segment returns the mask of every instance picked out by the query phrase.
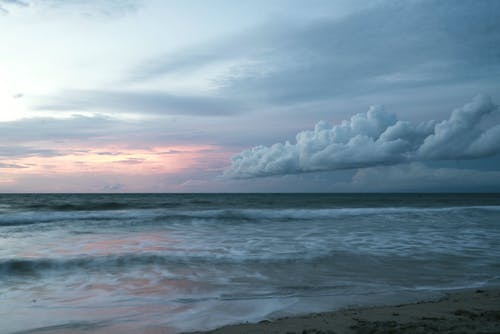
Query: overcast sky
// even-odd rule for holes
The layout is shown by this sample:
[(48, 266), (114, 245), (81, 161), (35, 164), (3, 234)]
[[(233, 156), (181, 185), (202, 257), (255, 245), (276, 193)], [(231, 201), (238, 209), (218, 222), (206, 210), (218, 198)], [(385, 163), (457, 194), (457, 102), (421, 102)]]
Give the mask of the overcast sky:
[(69, 0), (0, 0), (0, 192), (237, 192), (326, 191), (330, 192), (397, 191), (500, 191), (500, 1), (331, 1), (271, 1)]

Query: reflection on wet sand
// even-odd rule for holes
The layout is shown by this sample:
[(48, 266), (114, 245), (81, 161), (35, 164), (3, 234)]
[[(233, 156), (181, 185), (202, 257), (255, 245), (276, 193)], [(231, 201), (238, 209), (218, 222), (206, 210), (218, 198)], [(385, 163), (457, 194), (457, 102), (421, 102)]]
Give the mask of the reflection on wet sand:
[(165, 252), (178, 250), (175, 246), (181, 242), (170, 237), (165, 233), (157, 233), (138, 233), (128, 236), (120, 236), (102, 235), (98, 236), (92, 235), (80, 235), (77, 237), (72, 236), (63, 243), (43, 243), (31, 246), (29, 250), (24, 250), (17, 254), (19, 257), (30, 258), (48, 258), (55, 255), (62, 257), (75, 257), (87, 254), (97, 256), (104, 256), (131, 253), (135, 254), (153, 252)]
[(168, 237), (166, 233), (162, 234), (154, 233), (140, 233), (132, 236), (117, 238), (116, 237), (103, 239), (95, 241), (83, 241), (83, 250), (94, 255), (108, 255), (124, 253), (130, 253), (164, 251), (170, 251), (175, 250), (174, 245), (180, 242)]

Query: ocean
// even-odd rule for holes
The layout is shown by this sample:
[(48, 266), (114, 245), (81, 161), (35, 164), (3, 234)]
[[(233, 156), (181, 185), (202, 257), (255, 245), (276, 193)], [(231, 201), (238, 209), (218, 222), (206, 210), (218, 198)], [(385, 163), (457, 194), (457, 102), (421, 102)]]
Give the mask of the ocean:
[(0, 199), (0, 333), (153, 333), (160, 330), (172, 333), (218, 327), (222, 325), (354, 306), (410, 302), (434, 297), (446, 290), (500, 285), (500, 194), (1, 194)]

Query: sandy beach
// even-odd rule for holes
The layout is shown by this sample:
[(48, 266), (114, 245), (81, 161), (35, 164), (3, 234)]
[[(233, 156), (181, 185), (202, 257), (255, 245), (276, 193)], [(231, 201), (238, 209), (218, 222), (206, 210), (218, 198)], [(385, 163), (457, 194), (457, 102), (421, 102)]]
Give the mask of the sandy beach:
[(318, 313), (294, 317), (288, 317), (251, 324), (247, 323), (227, 326), (211, 331), (194, 333), (233, 334), (242, 334), (265, 333), (284, 334), (299, 333), (303, 334), (364, 333), (500, 333), (500, 288), (449, 291), (445, 296), (437, 300), (421, 302), (413, 304), (338, 310), (333, 312)]

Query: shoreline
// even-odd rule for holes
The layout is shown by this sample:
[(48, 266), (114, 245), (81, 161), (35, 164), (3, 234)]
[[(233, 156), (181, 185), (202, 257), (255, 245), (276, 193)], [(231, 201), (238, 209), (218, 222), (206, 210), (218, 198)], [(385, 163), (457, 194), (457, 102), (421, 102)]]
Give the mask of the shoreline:
[(492, 288), (468, 289), (442, 292), (446, 295), (433, 301), (424, 301), (411, 304), (342, 309), (328, 312), (314, 313), (298, 316), (285, 317), (272, 320), (264, 320), (257, 323), (246, 323), (224, 326), (215, 330), (187, 332), (183, 334), (253, 334), (262, 333), (285, 334), (311, 334), (398, 333), (500, 333), (500, 287)]

